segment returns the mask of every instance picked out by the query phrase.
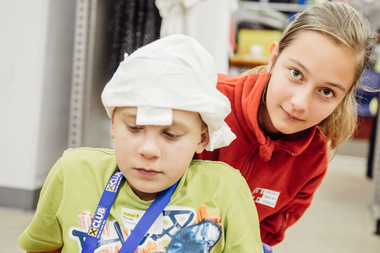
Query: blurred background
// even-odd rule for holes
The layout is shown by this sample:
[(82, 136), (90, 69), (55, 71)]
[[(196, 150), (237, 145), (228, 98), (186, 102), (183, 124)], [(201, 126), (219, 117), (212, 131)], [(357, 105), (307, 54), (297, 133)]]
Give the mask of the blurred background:
[[(0, 241), (2, 252), (13, 253), (24, 252), (17, 246), (17, 238), (31, 221), (41, 188), (51, 167), (67, 148), (83, 146), (114, 148), (109, 134), (110, 122), (100, 100), (101, 91), (126, 53), (130, 54), (138, 48), (161, 37), (176, 33), (182, 33), (194, 37), (214, 56), (218, 73), (238, 75), (243, 71), (256, 66), (267, 64), (270, 43), (279, 39), (286, 25), (296, 13), (314, 4), (322, 4), (325, 0), (272, 0), (240, 1), (236, 0), (174, 1), (181, 8), (169, 8), (165, 1), (149, 0), (0, 0), (0, 141)], [(378, 93), (359, 91), (358, 126), (352, 138), (338, 148), (322, 184), (316, 193), (313, 203), (300, 220), (288, 230), (284, 241), (274, 247), (274, 253), (323, 252), (380, 252), (380, 136), (378, 118)], [(348, 3), (365, 14), (376, 31), (380, 30), (380, 0), (352, 0)], [(371, 63), (363, 75), (363, 81), (374, 88), (379, 88), (380, 80), (378, 57), (379, 45), (376, 41)]]

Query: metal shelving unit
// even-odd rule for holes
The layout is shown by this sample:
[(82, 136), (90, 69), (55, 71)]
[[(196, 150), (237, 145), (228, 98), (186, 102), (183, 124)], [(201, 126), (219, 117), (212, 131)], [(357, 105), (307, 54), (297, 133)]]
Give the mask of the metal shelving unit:
[[(376, 222), (375, 227), (375, 234), (376, 234), (380, 235), (380, 117), (377, 117), (377, 125), (376, 134), (375, 145), (374, 154), (373, 167), (372, 165), (373, 171), (373, 184), (372, 205), (372, 209)], [(379, 114), (379, 109), (378, 112)]]
[(110, 135), (110, 121), (106, 114), (100, 99), (100, 95), (105, 85), (112, 75), (109, 66), (112, 46), (109, 38), (112, 38), (112, 32), (110, 32), (108, 25), (113, 13), (113, 7), (115, 0), (77, 0), (74, 48), (74, 54), (72, 84), (70, 113), (69, 140), (68, 146), (71, 148), (84, 146), (112, 148), (112, 143)]

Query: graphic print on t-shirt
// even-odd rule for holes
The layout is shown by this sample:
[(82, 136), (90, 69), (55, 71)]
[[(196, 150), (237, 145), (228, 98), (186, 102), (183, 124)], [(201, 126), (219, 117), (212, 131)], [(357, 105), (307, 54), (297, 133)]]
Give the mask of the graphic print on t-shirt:
[[(171, 206), (167, 206), (150, 228), (137, 249), (136, 253), (147, 253), (152, 252), (156, 253), (193, 252), (209, 252), (213, 246), (217, 243), (223, 230), (221, 219), (219, 214), (207, 215), (207, 206), (202, 206), (195, 214), (195, 210), (189, 207)], [(107, 221), (100, 239), (96, 248), (95, 253), (117, 253), (140, 219), (145, 212), (140, 210), (121, 208), (121, 214), (122, 226), (115, 220)], [(79, 253), (81, 252), (83, 243), (94, 216), (89, 212), (84, 212), (78, 216), (79, 227), (71, 227), (69, 230), (69, 237), (78, 243)]]

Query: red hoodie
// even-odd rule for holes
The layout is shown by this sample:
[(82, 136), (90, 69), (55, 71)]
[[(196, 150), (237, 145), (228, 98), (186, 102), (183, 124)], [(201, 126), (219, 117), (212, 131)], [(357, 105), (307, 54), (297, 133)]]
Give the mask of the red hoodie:
[(235, 76), (219, 75), (217, 88), (228, 97), (231, 103), (232, 111), (225, 120), (237, 137), (229, 146), (210, 152), (205, 151), (196, 157), (200, 159), (224, 161), (240, 171), (247, 181), (257, 207), (260, 223), (262, 241), (267, 244), (274, 245), (282, 241), (285, 234), (285, 230), (299, 219), (311, 203), (314, 193), (320, 184), (326, 172), (328, 163), (327, 144), (326, 138), (323, 133), (318, 130), (316, 126), (294, 134), (284, 136), (274, 141), (266, 136), (259, 126), (257, 116), (258, 109), (263, 90), (268, 80), (267, 72), (260, 75), (255, 74), (239, 77)]

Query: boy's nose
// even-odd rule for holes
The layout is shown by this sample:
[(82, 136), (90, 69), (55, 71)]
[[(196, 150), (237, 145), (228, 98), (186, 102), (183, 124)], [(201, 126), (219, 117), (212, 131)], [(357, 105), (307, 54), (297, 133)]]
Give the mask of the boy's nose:
[(139, 152), (139, 153), (147, 159), (149, 159), (158, 158), (160, 155), (160, 150), (159, 145), (154, 137), (150, 136), (145, 136), (140, 147)]

